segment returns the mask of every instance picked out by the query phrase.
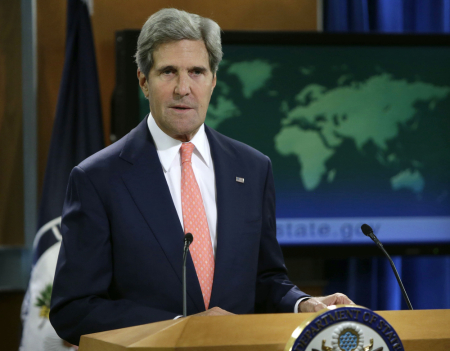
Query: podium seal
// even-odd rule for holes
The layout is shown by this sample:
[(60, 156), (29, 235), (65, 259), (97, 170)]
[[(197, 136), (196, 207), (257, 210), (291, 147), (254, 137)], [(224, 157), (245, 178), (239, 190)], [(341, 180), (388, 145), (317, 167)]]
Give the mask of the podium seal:
[(284, 350), (285, 351), (404, 351), (402, 343), (394, 329), (384, 318), (372, 311), (363, 307), (352, 305), (340, 306), (335, 309), (324, 309), (302, 323), (293, 333)]

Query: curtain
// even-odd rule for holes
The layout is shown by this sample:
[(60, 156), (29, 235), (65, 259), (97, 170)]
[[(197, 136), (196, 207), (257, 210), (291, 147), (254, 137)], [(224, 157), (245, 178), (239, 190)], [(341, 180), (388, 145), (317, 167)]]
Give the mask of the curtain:
[[(450, 0), (324, 0), (324, 31), (333, 32), (410, 33), (450, 33)], [(328, 284), (325, 289), (326, 294), (338, 291), (344, 292), (356, 303), (375, 310), (395, 310), (407, 308), (388, 260), (381, 256), (376, 258), (366, 259), (351, 258), (346, 260), (329, 261), (326, 268)], [(413, 307), (417, 309), (450, 309), (450, 256), (418, 256), (392, 257), (401, 277)]]
[(324, 25), (325, 31), (334, 32), (382, 32), (405, 33), (450, 33), (450, 0), (324, 0)]

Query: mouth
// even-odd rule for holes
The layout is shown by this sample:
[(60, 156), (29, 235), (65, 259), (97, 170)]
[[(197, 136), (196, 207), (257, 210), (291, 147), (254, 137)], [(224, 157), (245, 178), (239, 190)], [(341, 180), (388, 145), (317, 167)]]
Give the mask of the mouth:
[(192, 109), (192, 107), (185, 105), (174, 105), (176, 106), (171, 106), (170, 108), (180, 112), (190, 110)]

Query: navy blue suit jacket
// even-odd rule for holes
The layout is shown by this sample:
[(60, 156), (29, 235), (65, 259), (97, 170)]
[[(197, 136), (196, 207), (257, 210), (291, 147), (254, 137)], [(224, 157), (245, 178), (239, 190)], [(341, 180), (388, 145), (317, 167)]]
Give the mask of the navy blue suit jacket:
[[(183, 231), (151, 136), (145, 120), (125, 137), (82, 162), (71, 173), (63, 210), (62, 223), (63, 238), (54, 281), (50, 321), (61, 338), (78, 345), (80, 335), (170, 319), (182, 314), (182, 271)], [(305, 295), (288, 280), (280, 247), (276, 239), (275, 196), (270, 159), (249, 146), (228, 138), (205, 126), (215, 170), (217, 197), (217, 245), (213, 286), (210, 307), (218, 306), (235, 314), (282, 312), (292, 312), (296, 301)], [(190, 255), (187, 262), (187, 314), (194, 314), (205, 310), (200, 287)], [(245, 183), (236, 182), (236, 177), (245, 178)]]

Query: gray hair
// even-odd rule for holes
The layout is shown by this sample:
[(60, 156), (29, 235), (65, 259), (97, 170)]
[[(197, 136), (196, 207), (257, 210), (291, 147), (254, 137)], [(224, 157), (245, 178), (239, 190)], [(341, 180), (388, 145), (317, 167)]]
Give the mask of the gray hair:
[(222, 51), (220, 29), (219, 25), (213, 20), (172, 8), (167, 8), (161, 10), (150, 16), (143, 26), (138, 38), (137, 49), (135, 56), (137, 64), (140, 70), (147, 77), (153, 65), (153, 52), (162, 44), (185, 39), (192, 40), (202, 40), (205, 44), (208, 53), (210, 69), (215, 75), (223, 55)]

